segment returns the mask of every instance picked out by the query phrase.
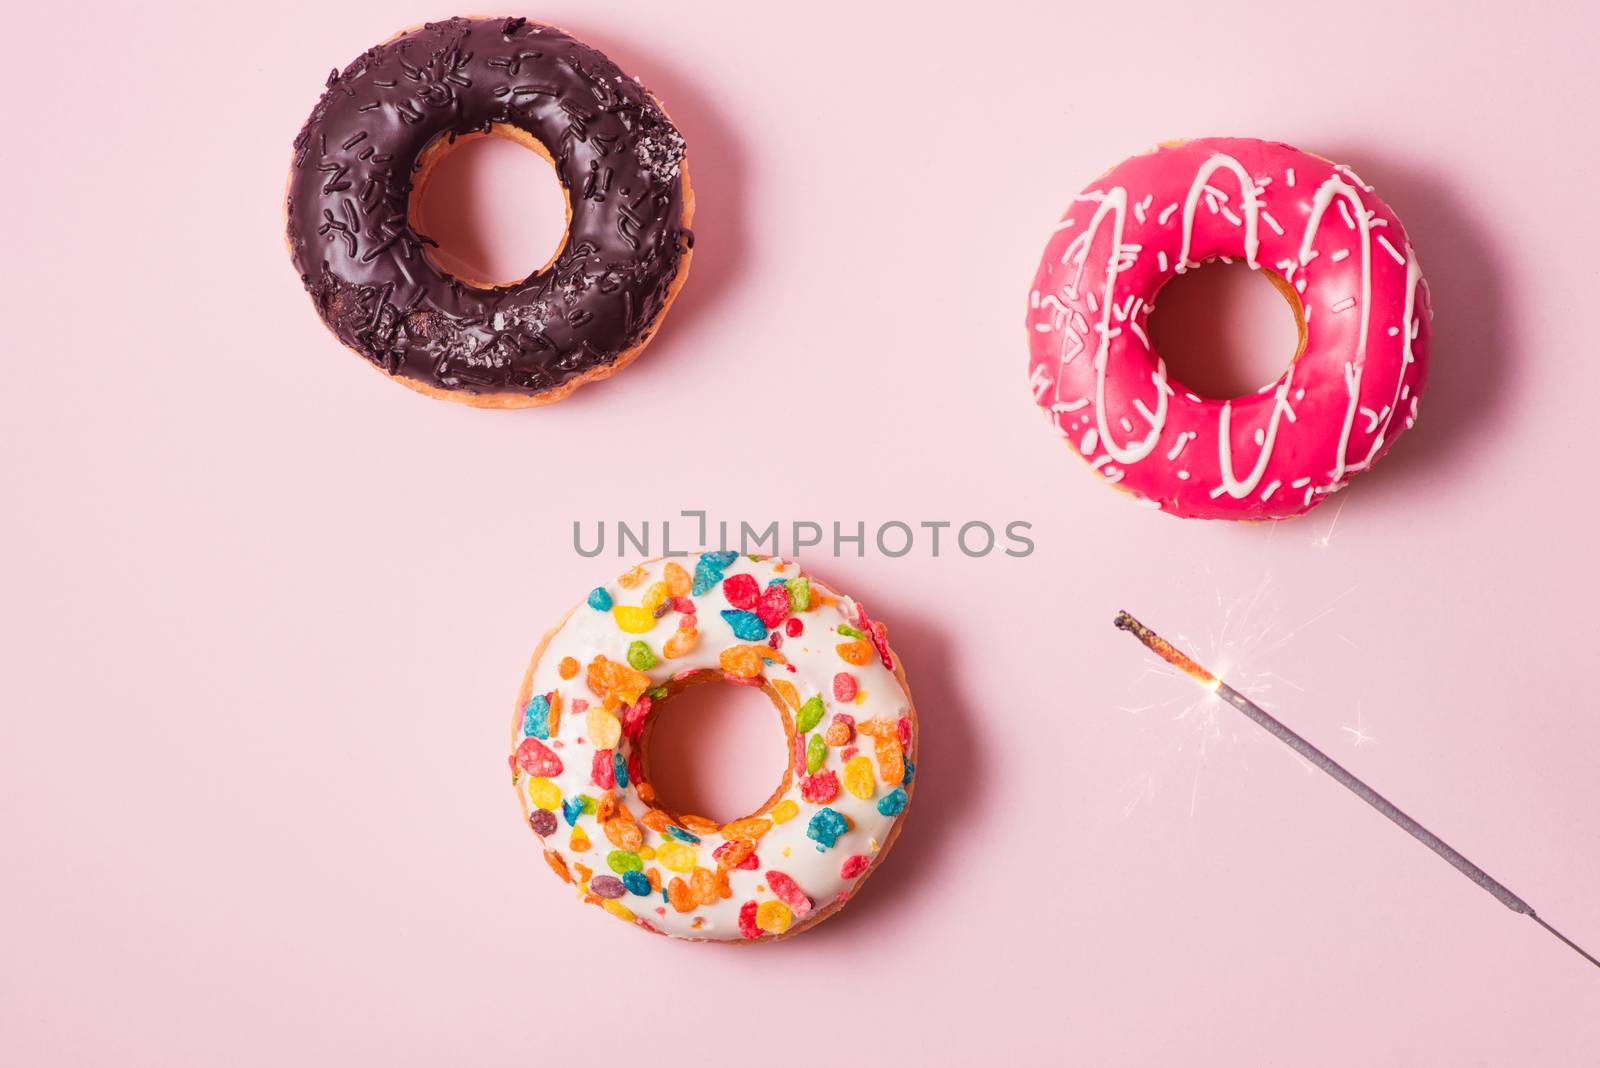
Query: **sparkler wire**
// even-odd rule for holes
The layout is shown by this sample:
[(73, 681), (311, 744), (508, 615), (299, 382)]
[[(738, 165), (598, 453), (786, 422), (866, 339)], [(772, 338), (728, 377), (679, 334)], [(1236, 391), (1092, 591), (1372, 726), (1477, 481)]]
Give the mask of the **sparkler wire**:
[(1129, 632), (1164, 660), (1180, 670), (1240, 712), (1404, 830), (1513, 912), (1529, 917), (1598, 968), (1600, 961), (1537, 915), (1532, 906), (1332, 758), (1124, 611), (1115, 618), (1115, 627)]

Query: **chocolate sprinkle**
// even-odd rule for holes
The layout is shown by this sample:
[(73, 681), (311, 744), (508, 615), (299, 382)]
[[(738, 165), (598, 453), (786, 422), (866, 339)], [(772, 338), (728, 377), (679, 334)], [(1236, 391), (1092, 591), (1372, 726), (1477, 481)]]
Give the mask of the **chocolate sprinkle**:
[[(606, 366), (650, 336), (693, 237), (683, 225), (683, 139), (646, 91), (599, 52), (558, 30), (521, 19), (454, 19), (413, 30), (367, 52), (329, 78), (326, 90), (297, 138), (288, 199), (288, 235), (294, 263), (322, 319), (344, 343), (387, 372), (444, 390), (540, 394), (598, 367)], [(408, 225), (413, 171), (426, 148), (439, 139), (488, 130), (495, 124), (514, 126), (538, 139), (550, 152), (573, 211), (566, 240), (557, 262), (516, 284), (485, 289), (468, 285), (435, 266), (421, 251), (434, 242)]]

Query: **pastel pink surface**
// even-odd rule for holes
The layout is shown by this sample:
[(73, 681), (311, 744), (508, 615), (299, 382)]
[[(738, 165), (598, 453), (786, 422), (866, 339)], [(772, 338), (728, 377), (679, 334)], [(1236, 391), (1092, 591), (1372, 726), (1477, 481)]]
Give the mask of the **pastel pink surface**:
[[(1256, 519), (1297, 517), (1346, 486), (1350, 475), (1370, 468), (1416, 420), (1426, 376), (1430, 330), (1428, 291), (1404, 228), (1376, 192), (1353, 171), (1283, 144), (1244, 138), (1201, 138), (1154, 149), (1121, 162), (1076, 197), (1050, 237), (1029, 297), (1029, 380), (1035, 399), (1063, 435), (1100, 476), (1160, 510), (1191, 518)], [(1239, 399), (1201, 397), (1171, 374), (1146, 329), (1161, 287), (1183, 272), (1218, 257), (1237, 258), (1252, 269), (1271, 272), (1293, 292), (1305, 330), (1304, 348), (1274, 383)]]
[[(290, 142), (330, 68), (437, 7), (283, 2), (269, 11), (111, 6), (93, 16), (34, 9), (13, 19), (12, 77), (30, 89), (1, 179), (8, 206), (4, 561), (0, 856), (0, 1030), (9, 1059), (28, 1064), (562, 1063), (1492, 1063), (1587, 1064), (1600, 1044), (1596, 972), (1245, 723), (1205, 708), (1109, 623), (1119, 607), (1175, 634), (1580, 939), (1600, 943), (1593, 469), (1587, 406), (1600, 389), (1593, 334), (1596, 147), (1580, 112), (1594, 94), (1588, 7), (1474, 16), (1356, 2), (1310, 16), (1284, 4), (1141, 4), (1135, 45), (1126, 7), (987, 5), (959, 18), (871, 8), (563, 2), (529, 12), (594, 41), (659, 94), (688, 137), (699, 205), (695, 270), (656, 343), (626, 372), (546, 411), (501, 415), (434, 402), (385, 382), (327, 336), (287, 265), (280, 207)], [(585, 589), (622, 568), (573, 554), (572, 520), (671, 518), (687, 507), (734, 520), (1030, 519), (1033, 556), (809, 559), (888, 622), (917, 696), (924, 746), (917, 802), (890, 860), (840, 915), (790, 943), (740, 950), (669, 943), (574, 905), (531, 848), (507, 786), (504, 726), (534, 642)], [(1224, 131), (1285, 140), (1350, 164), (1377, 187), (1416, 240), (1434, 296), (1434, 362), (1421, 419), (1377, 469), (1303, 521), (1270, 525), (1174, 523), (1105, 490), (1042, 426), (1023, 384), (1019, 304), (1059, 210), (1090, 175), (1161, 140)], [(1030, 858), (1026, 879), (1005, 878), (1000, 856)]]

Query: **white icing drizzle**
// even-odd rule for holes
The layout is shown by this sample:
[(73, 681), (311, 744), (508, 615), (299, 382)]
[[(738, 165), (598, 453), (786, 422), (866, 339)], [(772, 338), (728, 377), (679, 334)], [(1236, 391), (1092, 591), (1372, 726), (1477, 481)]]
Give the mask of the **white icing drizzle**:
[[(1298, 255), (1302, 268), (1317, 255), (1312, 246), (1325, 211), (1337, 196), (1344, 219), (1360, 233), (1361, 269), (1361, 298), (1346, 297), (1331, 307), (1335, 313), (1358, 307), (1361, 319), (1355, 359), (1346, 365), (1345, 376), (1350, 398), (1339, 441), (1337, 465), (1331, 475), (1335, 483), (1345, 478), (1349, 439), (1359, 407), (1360, 381), (1365, 361), (1371, 297), (1371, 216), (1364, 206), (1356, 189), (1337, 175), (1330, 176), (1315, 193)], [(1225, 492), (1237, 499), (1251, 494), (1264, 474), (1273, 450), (1280, 421), (1288, 407), (1285, 398), (1295, 372), (1292, 366), (1278, 386), (1271, 416), (1258, 458), (1249, 476), (1239, 480), (1232, 463), (1231, 432), (1231, 402), (1225, 403), (1219, 416), (1219, 455), (1222, 483), (1211, 496)], [(1409, 322), (1412, 289), (1408, 279), (1407, 317)], [(1253, 259), (1254, 249), (1247, 242), (1247, 250)], [(1192, 217), (1186, 213), (1186, 225), (1192, 223)], [(1345, 257), (1337, 254), (1332, 259), (1336, 261)], [(1311, 308), (1305, 309), (1307, 319)]]
[(1030, 385), (1037, 403), (1049, 390), (1055, 383), (1043, 364), (1035, 365), (1030, 375)]
[[(1126, 465), (1141, 460), (1155, 448), (1166, 419), (1169, 390), (1165, 387), (1166, 371), (1164, 362), (1159, 361), (1153, 376), (1157, 389), (1157, 407), (1153, 413), (1141, 406), (1141, 414), (1150, 422), (1151, 430), (1142, 440), (1125, 446), (1115, 440), (1106, 423), (1105, 389), (1111, 339), (1121, 331), (1111, 326), (1116, 279), (1123, 267), (1124, 254), (1123, 234), (1127, 205), (1127, 190), (1119, 186), (1102, 193), (1083, 194), (1082, 198), (1099, 202), (1087, 229), (1063, 251), (1062, 263), (1066, 265), (1076, 249), (1076, 273), (1067, 295), (1072, 298), (1082, 283), (1082, 273), (1094, 238), (1107, 213), (1113, 216), (1112, 251), (1106, 266), (1105, 300), (1099, 307), (1100, 322), (1094, 327), (1100, 335), (1094, 362), (1097, 376), (1095, 402), (1098, 435), (1101, 444), (1115, 461)], [(1091, 291), (1088, 296), (1091, 311), (1096, 310)]]
[[(1371, 302), (1371, 233), (1368, 214), (1356, 189), (1336, 174), (1324, 181), (1315, 194), (1298, 256), (1302, 266), (1309, 263), (1314, 253), (1312, 246), (1325, 211), (1335, 197), (1344, 197), (1339, 202), (1347, 220), (1360, 234), (1361, 270), (1360, 323), (1352, 377), (1350, 364), (1346, 365), (1345, 377), (1350, 394), (1349, 402), (1339, 441), (1336, 466), (1331, 473), (1332, 480), (1337, 483), (1344, 478), (1347, 470), (1347, 449), (1358, 406), (1360, 381), (1365, 361)], [(1355, 207), (1353, 219), (1345, 204), (1346, 199)]]
[[(1362, 467), (1369, 466), (1384, 443), (1393, 418), (1401, 403), (1404, 391), (1410, 391), (1404, 382), (1408, 367), (1416, 360), (1412, 350), (1413, 339), (1418, 335), (1417, 323), (1414, 319), (1416, 294), (1422, 281), (1420, 267), (1413, 250), (1407, 242), (1406, 253), (1406, 297), (1403, 312), (1403, 321), (1406, 325), (1402, 351), (1402, 364), (1399, 370), (1394, 398), (1386, 409), (1387, 414), (1362, 463)], [(1412, 397), (1413, 409), (1418, 398)]]
[(1233, 465), (1231, 451), (1231, 401), (1224, 403), (1219, 418), (1219, 458), (1222, 483), (1212, 494), (1213, 498), (1224, 492), (1239, 500), (1253, 492), (1263, 475), (1270, 460), (1281, 419), (1288, 408), (1286, 397), (1295, 369), (1291, 367), (1277, 387), (1272, 412), (1256, 463), (1247, 477), (1241, 480), (1237, 478)]
[[(1176, 269), (1180, 274), (1192, 265), (1189, 259), (1195, 210), (1201, 193), (1226, 200), (1226, 196), (1207, 184), (1210, 175), (1224, 166), (1234, 172), (1241, 184), (1241, 208), (1244, 213), (1245, 239), (1244, 244), (1246, 261), (1253, 270), (1259, 267), (1256, 258), (1259, 244), (1257, 234), (1258, 205), (1254, 181), (1238, 161), (1225, 153), (1217, 153), (1207, 160), (1197, 172), (1185, 201), (1183, 211), (1182, 243)], [(1240, 219), (1229, 212), (1232, 221), (1237, 225)]]

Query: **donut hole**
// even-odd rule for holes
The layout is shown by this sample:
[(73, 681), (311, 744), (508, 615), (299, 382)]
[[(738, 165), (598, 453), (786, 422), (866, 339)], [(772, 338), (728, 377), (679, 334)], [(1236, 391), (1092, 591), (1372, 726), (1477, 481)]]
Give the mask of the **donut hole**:
[(1165, 360), (1170, 378), (1196, 394), (1220, 401), (1248, 396), (1277, 381), (1303, 350), (1305, 334), (1303, 307), (1293, 288), (1279, 276), (1265, 269), (1252, 270), (1243, 262), (1228, 263), (1213, 259), (1174, 277), (1162, 287), (1149, 315), (1148, 332), (1153, 349)]
[(464, 283), (481, 289), (516, 284), (552, 264), (566, 243), (571, 212), (569, 199), (547, 150), (537, 139), (517, 128), (497, 124), (486, 134), (480, 132), (434, 140), (420, 156), (410, 204), (411, 228), (438, 244), (425, 246), (425, 254), (435, 266)]
[(707, 672), (668, 688), (676, 691), (656, 704), (643, 740), (642, 762), (647, 780), (656, 792), (656, 806), (676, 815), (694, 814), (724, 823), (761, 811), (787, 785), (788, 745), (780, 699), (757, 686), (723, 684), (720, 672)]

